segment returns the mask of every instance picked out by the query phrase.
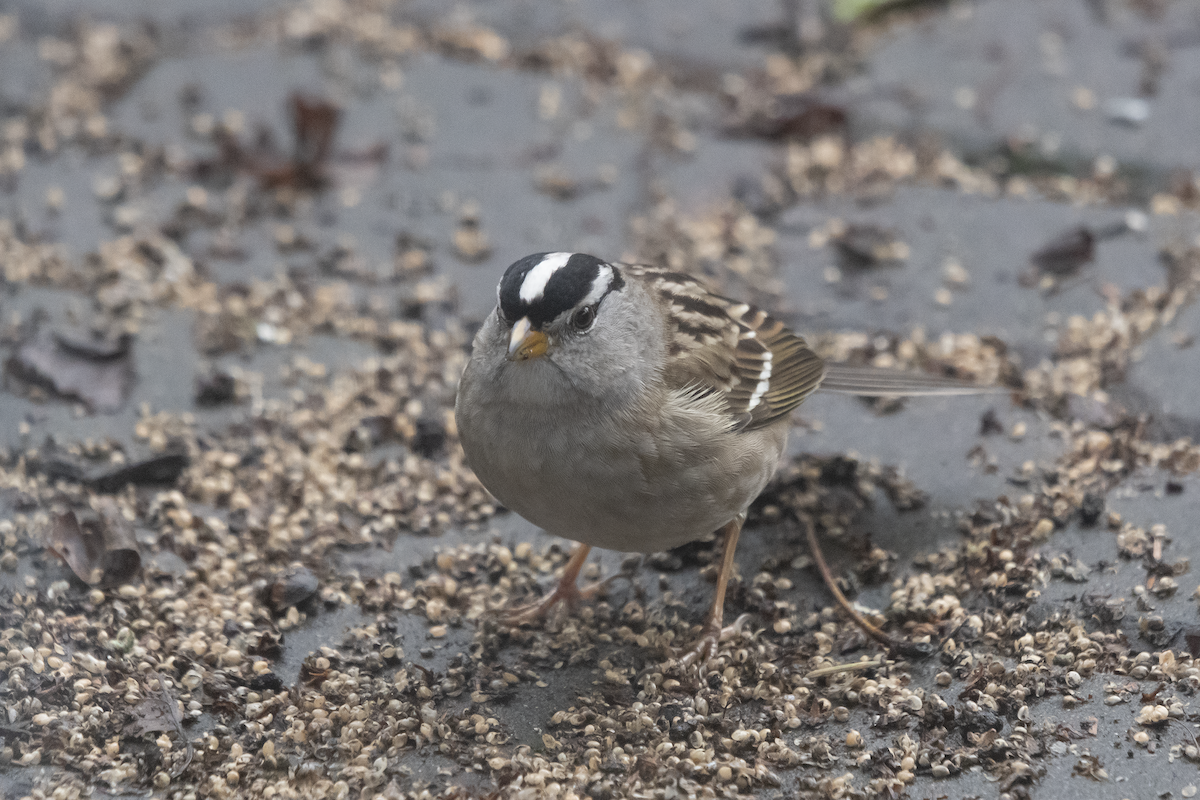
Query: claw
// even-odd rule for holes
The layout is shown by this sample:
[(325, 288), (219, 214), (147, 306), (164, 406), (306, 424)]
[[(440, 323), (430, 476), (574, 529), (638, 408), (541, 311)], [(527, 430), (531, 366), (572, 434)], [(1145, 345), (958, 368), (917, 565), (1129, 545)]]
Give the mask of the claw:
[(588, 601), (605, 592), (612, 581), (626, 576), (619, 574), (587, 585), (583, 587), (578, 587), (578, 578), (591, 547), (580, 543), (572, 553), (553, 592), (538, 601), (497, 612), (494, 618), (502, 624), (513, 627), (535, 622), (546, 617), (558, 606), (565, 603), (570, 610), (574, 610), (581, 602)]
[(703, 664), (715, 655), (721, 643), (741, 634), (745, 626), (750, 619), (751, 614), (742, 614), (730, 625), (722, 627), (714, 627), (706, 624), (700, 638), (688, 651), (679, 657), (679, 664), (686, 668), (696, 664)]
[(567, 584), (561, 580), (552, 593), (537, 601), (497, 612), (496, 619), (502, 624), (513, 627), (532, 623), (547, 617), (559, 606), (565, 604), (570, 611), (574, 611), (581, 602), (589, 601), (604, 592), (613, 578), (609, 578), (580, 587), (573, 580)]

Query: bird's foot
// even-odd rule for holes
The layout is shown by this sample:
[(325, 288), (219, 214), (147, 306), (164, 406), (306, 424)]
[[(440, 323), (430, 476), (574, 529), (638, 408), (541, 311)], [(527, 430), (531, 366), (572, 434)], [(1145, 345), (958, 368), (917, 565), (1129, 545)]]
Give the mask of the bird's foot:
[(564, 578), (549, 595), (535, 602), (518, 606), (500, 611), (496, 614), (496, 620), (501, 624), (512, 627), (533, 623), (546, 617), (559, 606), (565, 604), (568, 609), (573, 611), (580, 603), (589, 601), (605, 593), (612, 582), (624, 576), (620, 574), (579, 587), (574, 578), (569, 581)]
[(740, 633), (750, 619), (751, 614), (741, 614), (732, 625), (722, 626), (720, 620), (709, 619), (705, 624), (700, 637), (692, 647), (678, 656), (678, 663), (685, 668), (707, 662), (711, 657), (715, 655), (721, 642), (725, 641)]

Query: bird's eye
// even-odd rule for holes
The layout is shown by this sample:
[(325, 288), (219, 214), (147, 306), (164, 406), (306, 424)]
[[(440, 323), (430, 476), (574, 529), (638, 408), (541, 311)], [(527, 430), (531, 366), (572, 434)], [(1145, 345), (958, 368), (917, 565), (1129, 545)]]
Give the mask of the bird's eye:
[(594, 306), (585, 306), (575, 311), (571, 319), (571, 324), (574, 329), (581, 332), (585, 331), (591, 328), (595, 320), (595, 310)]

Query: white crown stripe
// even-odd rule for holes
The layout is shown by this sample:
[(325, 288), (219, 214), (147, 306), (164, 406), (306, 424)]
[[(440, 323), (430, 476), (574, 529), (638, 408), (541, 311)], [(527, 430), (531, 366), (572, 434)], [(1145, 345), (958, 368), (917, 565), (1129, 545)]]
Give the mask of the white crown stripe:
[(609, 266), (603, 263), (599, 269), (597, 276), (593, 281), (591, 289), (589, 293), (580, 304), (585, 306), (597, 303), (606, 295), (610, 288), (613, 278), (614, 270)]
[(534, 267), (527, 273), (522, 283), (519, 294), (520, 299), (526, 303), (531, 303), (542, 297), (549, 281), (553, 274), (567, 264), (573, 253), (557, 252), (548, 254)]

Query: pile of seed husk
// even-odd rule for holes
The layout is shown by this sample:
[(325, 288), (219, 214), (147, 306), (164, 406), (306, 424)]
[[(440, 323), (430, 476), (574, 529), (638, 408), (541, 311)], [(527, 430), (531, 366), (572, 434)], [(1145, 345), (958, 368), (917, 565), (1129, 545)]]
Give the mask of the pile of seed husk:
[[(487, 531), (496, 508), (463, 464), (449, 409), (466, 342), (462, 333), (393, 325), (394, 353), (341, 372), (295, 364), (295, 390), (239, 426), (201, 436), (186, 414), (146, 414), (136, 431), (150, 449), (186, 448), (192, 463), (175, 490), (121, 492), (114, 499), (123, 517), (152, 532), (148, 556), (169, 550), (186, 565), (177, 576), (148, 565), (140, 584), (84, 588), (66, 574), (46, 584), (29, 577), (0, 607), (8, 727), (0, 757), (17, 764), (59, 766), (42, 780), (70, 796), (90, 783), (116, 790), (151, 786), (175, 796), (420, 796), (424, 779), (440, 792), (471, 778), (515, 796), (621, 796), (670, 790), (704, 797), (793, 785), (818, 797), (897, 795), (920, 774), (943, 778), (980, 767), (1012, 792), (1036, 779), (1039, 759), (1084, 730), (1065, 730), (1052, 709), (1087, 703), (1078, 687), (1099, 678), (1107, 703), (1131, 703), (1154, 683), (1164, 687), (1130, 722), (1130, 746), (1162, 746), (1194, 760), (1195, 746), (1171, 733), (1200, 677), (1191, 655), (1173, 650), (1133, 653), (1119, 633), (1060, 612), (1035, 624), (1028, 615), (1041, 587), (1079, 567), (1040, 550), (1057, 528), (1082, 515), (1111, 534), (1125, 557), (1158, 564), (1168, 531), (1138, 528), (1088, 504), (1136, 470), (1194, 473), (1200, 466), (1200, 449), (1189, 442), (1148, 442), (1137, 419), (1101, 431), (1079, 421), (1054, 424), (1064, 453), (1024, 495), (1002, 499), (961, 519), (962, 545), (926, 556), (894, 583), (890, 603), (873, 616), (895, 633), (937, 646), (935, 688), (915, 681), (912, 664), (887, 656), (831, 608), (811, 610), (788, 600), (797, 562), (771, 563), (735, 584), (730, 601), (752, 618), (701, 667), (682, 668), (675, 655), (696, 635), (696, 610), (671, 592), (675, 577), (633, 570), (640, 591), (621, 593), (527, 629), (499, 626), (490, 612), (530, 598), (565, 559), (565, 547), (497, 542)], [(835, 539), (880, 491), (901, 509), (921, 506), (922, 492), (891, 469), (842, 457), (806, 457), (786, 467), (754, 510), (752, 524), (796, 525), (802, 514)], [(51, 557), (40, 548), (54, 510), (95, 506), (87, 488), (27, 469), (38, 453), (34, 448), (7, 458), (0, 481), (13, 513), (0, 524), (6, 568)], [(453, 525), (475, 525), (477, 540), (447, 548), (406, 572), (339, 568), (339, 553), (438, 532)], [(314, 612), (361, 608), (361, 621), (311, 652), (293, 683), (276, 673), (282, 642)], [(546, 716), (540, 741), (513, 741), (511, 704), (546, 687), (557, 669), (584, 669), (563, 705)], [(888, 580), (890, 555), (876, 548), (860, 557), (855, 572)], [(460, 652), (433, 671), (416, 656), (447, 641)], [(373, 445), (401, 441), (404, 455), (379, 462), (368, 458)], [(957, 342), (940, 356), (980, 364), (978, 351)], [(1159, 572), (1142, 591), (1169, 592), (1178, 572)], [(181, 712), (177, 727), (164, 711), (159, 680)], [(424, 624), (417, 645), (397, 629), (408, 618)], [(102, 443), (76, 449), (94, 460), (120, 452)], [(418, 779), (417, 764), (433, 761), (445, 775)], [(711, 551), (701, 546), (694, 560), (711, 577)]]
[[(143, 583), (83, 590), (66, 576), (46, 585), (30, 580), (0, 607), (9, 726), (0, 756), (16, 764), (65, 766), (45, 780), (69, 793), (94, 782), (112, 789), (150, 786), (182, 796), (420, 795), (412, 759), (443, 764), (446, 787), (472, 776), (512, 794), (619, 796), (670, 789), (699, 796), (758, 791), (793, 781), (815, 796), (846, 797), (898, 793), (919, 774), (950, 776), (979, 766), (1012, 789), (1036, 778), (1038, 758), (1081, 731), (1063, 731), (1049, 698), (1068, 708), (1089, 700), (1075, 689), (1101, 676), (1109, 703), (1133, 702), (1144, 686), (1162, 686), (1131, 723), (1131, 742), (1148, 747), (1159, 741), (1195, 760), (1195, 748), (1169, 733), (1200, 679), (1190, 654), (1171, 651), (1131, 653), (1121, 635), (1060, 613), (1033, 625), (1027, 616), (1041, 586), (1073, 566), (1036, 549), (1121, 471), (1108, 466), (1194, 471), (1200, 464), (1197, 447), (1139, 442), (1135, 426), (1105, 434), (1066, 427), (1058, 481), (963, 520), (963, 546), (924, 557), (894, 585), (890, 603), (875, 618), (911, 640), (937, 644), (936, 688), (916, 684), (909, 664), (879, 651), (832, 609), (804, 610), (787, 601), (792, 563), (772, 564), (736, 584), (731, 601), (752, 615), (749, 626), (700, 667), (681, 667), (675, 653), (696, 634), (696, 614), (666, 588), (652, 602), (624, 593), (531, 628), (513, 630), (497, 624), (489, 613), (527, 598), (565, 558), (565, 550), (494, 542), (482, 522), (478, 541), (447, 548), (407, 573), (340, 572), (330, 552), (399, 531), (487, 516), (494, 510), (458, 461), (450, 432), (445, 455), (368, 475), (328, 432), (338, 415), (319, 410), (306, 420), (301, 403), (288, 414), (267, 415), (243, 438), (261, 451), (248, 460), (235, 436), (198, 456), (181, 488), (148, 496), (127, 492), (116, 498), (126, 516), (154, 530), (157, 548), (174, 550), (188, 567), (177, 579), (148, 567)], [(807, 458), (789, 466), (756, 509), (757, 522), (807, 515), (834, 536), (882, 488), (905, 508), (921, 502), (920, 492), (891, 471), (848, 460)], [(20, 511), (1, 523), (6, 563), (37, 557), (48, 508), (89, 502), (77, 487), (48, 485), (16, 464), (3, 471), (3, 486)], [(294, 684), (273, 671), (282, 639), (310, 613), (287, 597), (300, 564), (318, 578), (317, 607), (360, 607), (361, 621), (308, 655)], [(547, 686), (546, 677), (565, 668), (584, 668), (563, 707), (549, 714), (540, 742), (515, 744), (506, 721), (520, 698)], [(1109, 514), (1100, 519), (1129, 558), (1148, 558), (1166, 532), (1138, 529)], [(424, 667), (414, 652), (450, 639), (466, 646), (439, 671)], [(397, 619), (421, 619), (426, 631), (416, 644), (397, 633)], [(159, 680), (182, 711), (177, 728), (161, 708)], [(887, 553), (865, 554), (858, 569), (887, 569)], [(350, 403), (335, 378), (320, 396)], [(168, 424), (157, 417), (144, 422), (147, 437)]]

